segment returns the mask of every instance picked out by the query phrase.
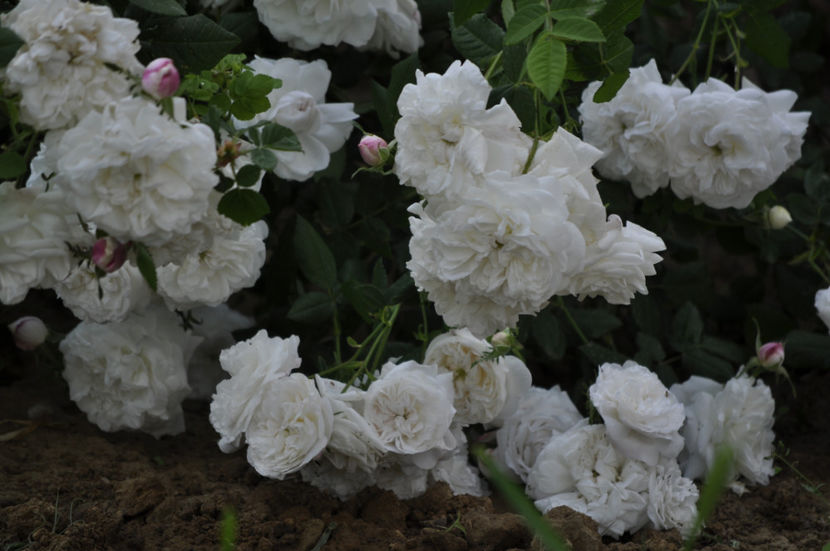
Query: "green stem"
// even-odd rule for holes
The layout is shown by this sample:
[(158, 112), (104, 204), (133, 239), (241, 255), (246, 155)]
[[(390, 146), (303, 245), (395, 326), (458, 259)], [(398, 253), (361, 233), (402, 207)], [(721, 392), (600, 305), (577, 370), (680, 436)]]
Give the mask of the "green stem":
[(425, 358), (427, 348), (428, 348), (429, 335), (428, 324), (428, 320), (425, 303), (424, 292), (419, 292), (419, 298), (420, 308), (422, 319), (422, 328), (423, 336), (422, 343), (421, 358)]
[(341, 331), (338, 314), (337, 301), (332, 290), (329, 290), (329, 295), (332, 301), (333, 313), (333, 325), (335, 345), (335, 361), (338, 365), (342, 361), (341, 354)]
[(496, 67), (501, 60), (503, 51), (499, 51), (497, 55), (493, 59), (484, 75), (485, 80), (489, 80), (495, 70)]
[(565, 315), (568, 321), (579, 337), (583, 344), (587, 344), (590, 342), (580, 328), (570, 313), (563, 300), (562, 297), (557, 297), (558, 305)]
[(701, 26), (690, 53), (677, 72), (670, 81), (670, 85), (674, 83), (686, 69), (694, 57), (700, 45), (704, 31), (707, 25), (712, 5), (712, 0), (708, 0), (706, 11)]
[(541, 124), (540, 117), (541, 117), (540, 110), (540, 93), (538, 88), (534, 88), (534, 103), (536, 116), (534, 122), (534, 133), (533, 142), (521, 174), (525, 174), (529, 171), (538, 148), (540, 129)]
[(569, 111), (568, 106), (564, 92), (564, 90), (560, 87), (559, 91), (560, 99), (565, 116), (566, 122), (566, 129), (572, 132), (578, 127), (578, 123), (572, 117)]
[(712, 30), (708, 53), (707, 58), (707, 62), (705, 76), (704, 78), (705, 80), (710, 78), (713, 64), (715, 48), (718, 34), (718, 28), (721, 21), (720, 17), (716, 17), (714, 26)]
[(739, 43), (735, 38), (729, 28), (729, 24), (724, 24), (723, 26), (733, 50), (735, 57), (735, 82), (734, 86), (736, 90), (740, 89), (740, 69), (743, 62), (740, 53), (740, 47)]

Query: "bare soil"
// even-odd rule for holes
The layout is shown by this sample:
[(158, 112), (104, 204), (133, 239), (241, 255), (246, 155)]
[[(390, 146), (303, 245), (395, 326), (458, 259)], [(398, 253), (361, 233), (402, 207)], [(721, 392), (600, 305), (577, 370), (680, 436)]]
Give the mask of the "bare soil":
[[(242, 452), (226, 455), (216, 447), (216, 435), (207, 420), (207, 404), (186, 402), (187, 432), (158, 440), (140, 433), (105, 433), (89, 423), (67, 398), (65, 386), (56, 374), (41, 374), (35, 368), (27, 378), (0, 384), (0, 435), (24, 428), (24, 433), (0, 443), (0, 550), (219, 550), (222, 512), (231, 507), (238, 518), (237, 550), (333, 551), (360, 550), (510, 550), (539, 549), (521, 516), (511, 513), (499, 499), (453, 496), (446, 485), (438, 484), (421, 497), (403, 502), (389, 492), (371, 489), (344, 503), (296, 480), (276, 481), (262, 478), (249, 467)], [(830, 482), (830, 408), (824, 395), (830, 387), (830, 373), (813, 372), (802, 378), (795, 400), (781, 384), (777, 435), (790, 451), (786, 459), (820, 489), (812, 492), (793, 469), (783, 464), (769, 486), (756, 488), (742, 496), (726, 494), (696, 547), (712, 551), (743, 550), (798, 551), (819, 550), (830, 541), (830, 508), (822, 484)], [(599, 538), (592, 520), (562, 507), (550, 513), (553, 522), (577, 550), (669, 551), (681, 548), (679, 533), (645, 530), (619, 541)], [(32, 414), (41, 420), (27, 426), (9, 420), (26, 420)]]

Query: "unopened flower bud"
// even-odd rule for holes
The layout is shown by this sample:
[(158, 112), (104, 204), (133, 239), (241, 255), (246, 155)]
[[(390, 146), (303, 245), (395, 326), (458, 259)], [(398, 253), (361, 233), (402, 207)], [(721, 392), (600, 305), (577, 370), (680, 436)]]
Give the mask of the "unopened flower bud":
[(784, 348), (784, 344), (780, 342), (770, 342), (761, 346), (757, 351), (758, 360), (761, 366), (765, 368), (774, 368), (783, 364), (785, 357)]
[(45, 341), (48, 334), (48, 329), (40, 318), (32, 316), (26, 316), (19, 319), (8, 325), (9, 328), (13, 335), (17, 347), (23, 350), (32, 350), (36, 348)]
[(388, 147), (388, 143), (383, 139), (378, 136), (368, 134), (363, 136), (358, 145), (359, 152), (364, 162), (373, 167), (381, 165), (383, 161), (380, 150)]
[(509, 344), (510, 339), (509, 333), (505, 329), (494, 334), (491, 339), (491, 344), (498, 346), (505, 346)]
[(110, 273), (116, 271), (123, 265), (126, 260), (128, 248), (128, 244), (123, 244), (113, 238), (108, 236), (100, 239), (93, 245), (91, 257), (93, 263), (99, 268), (105, 272)]
[(157, 58), (150, 63), (144, 71), (142, 78), (142, 87), (148, 93), (158, 99), (166, 98), (172, 96), (178, 88), (180, 83), (180, 76), (172, 60), (168, 58)]
[(241, 149), (242, 145), (241, 142), (235, 141), (231, 139), (227, 139), (221, 144), (217, 151), (217, 166), (221, 168), (231, 163), (241, 155)]
[(793, 220), (789, 212), (784, 206), (776, 205), (769, 209), (767, 216), (767, 220), (771, 229), (781, 229), (788, 225)]

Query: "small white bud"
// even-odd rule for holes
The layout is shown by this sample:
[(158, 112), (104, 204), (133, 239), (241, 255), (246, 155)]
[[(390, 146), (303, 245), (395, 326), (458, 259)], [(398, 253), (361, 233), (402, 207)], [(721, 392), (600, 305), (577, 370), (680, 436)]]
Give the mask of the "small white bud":
[(780, 205), (776, 205), (769, 209), (767, 216), (767, 220), (770, 228), (775, 229), (781, 229), (787, 226), (793, 220), (788, 210), (784, 207)]
[(25, 316), (11, 323), (8, 326), (14, 337), (16, 346), (22, 350), (32, 350), (36, 348), (45, 341), (48, 334), (48, 329), (41, 319), (33, 316)]

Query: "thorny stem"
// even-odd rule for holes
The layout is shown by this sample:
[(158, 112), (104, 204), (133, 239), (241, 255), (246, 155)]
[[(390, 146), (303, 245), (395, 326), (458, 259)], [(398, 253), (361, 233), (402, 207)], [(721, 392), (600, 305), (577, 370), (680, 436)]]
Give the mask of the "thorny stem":
[(723, 27), (732, 46), (735, 57), (735, 82), (734, 86), (736, 90), (740, 89), (740, 73), (743, 62), (740, 53), (740, 43), (733, 35), (729, 28), (728, 24), (724, 23)]
[(558, 305), (565, 315), (568, 321), (579, 337), (583, 344), (589, 344), (589, 341), (576, 322), (570, 313), (563, 300), (562, 297), (557, 297)]
[(706, 11), (701, 26), (690, 53), (679, 69), (672, 78), (669, 84), (673, 84), (686, 69), (694, 57), (698, 49), (699, 49), (703, 34), (708, 22), (709, 16), (713, 2), (710, 0), (707, 4)]
[(808, 244), (809, 248), (807, 256), (807, 261), (817, 274), (823, 279), (825, 283), (830, 284), (830, 278), (815, 261), (814, 254), (814, 244), (815, 240), (814, 237), (807, 235), (795, 227), (791, 224), (785, 226), (792, 232), (803, 239)]

